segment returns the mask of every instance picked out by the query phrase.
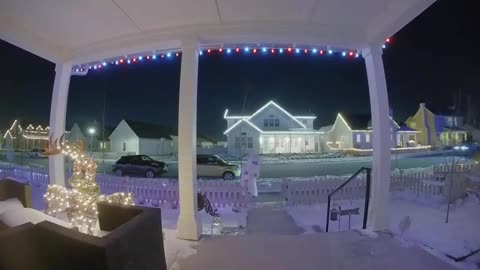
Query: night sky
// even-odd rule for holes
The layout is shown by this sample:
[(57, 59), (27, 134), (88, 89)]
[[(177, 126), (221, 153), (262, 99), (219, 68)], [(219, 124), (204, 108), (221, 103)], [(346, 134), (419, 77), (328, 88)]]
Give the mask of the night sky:
[[(332, 124), (337, 112), (368, 113), (370, 109), (366, 73), (363, 59), (348, 59), (339, 57), (315, 56), (200, 56), (198, 94), (198, 132), (220, 140), (227, 125), (222, 116), (226, 108), (241, 113), (245, 98), (244, 113), (251, 113), (270, 100), (274, 100), (293, 114), (313, 114), (317, 116), (315, 127)], [(396, 120), (401, 122), (416, 111), (419, 101), (426, 101), (432, 108), (443, 108), (453, 103), (453, 94), (461, 89), (464, 95), (472, 95), (474, 104), (480, 105), (480, 54), (475, 40), (480, 24), (476, 18), (474, 1), (440, 0), (393, 37), (393, 42), (384, 53), (384, 58), (390, 102)], [(172, 127), (177, 126), (180, 59), (174, 58), (170, 60), (110, 68), (102, 71), (94, 71), (83, 77), (73, 76), (71, 81), (67, 117), (67, 128), (75, 122), (85, 125), (95, 120), (101, 123), (105, 111), (106, 126), (114, 126), (123, 118), (155, 123)], [(16, 117), (40, 124), (48, 124), (50, 102), (54, 76), (54, 64), (0, 40), (0, 130), (5, 130)]]

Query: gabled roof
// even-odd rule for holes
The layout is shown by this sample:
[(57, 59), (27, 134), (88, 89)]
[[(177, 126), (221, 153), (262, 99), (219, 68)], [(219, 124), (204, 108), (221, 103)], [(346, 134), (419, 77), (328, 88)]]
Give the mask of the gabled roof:
[(341, 115), (349, 127), (353, 130), (367, 130), (369, 124), (370, 118), (371, 120), (370, 115), (366, 114), (359, 114), (345, 113), (341, 113)]
[(322, 131), (324, 132), (329, 131), (333, 128), (333, 124), (331, 125), (324, 126), (318, 129), (318, 131)]
[(301, 127), (306, 128), (306, 126), (301, 122), (297, 119), (314, 119), (317, 117), (313, 116), (294, 116), (292, 115), (287, 111), (273, 101), (270, 101), (267, 103), (251, 115), (245, 115), (229, 116), (228, 114), (229, 110), (227, 109), (224, 114), (224, 118), (227, 119), (245, 119), (250, 120), (258, 114), (270, 106), (273, 106), (280, 110), (280, 111), (284, 113), (294, 121), (300, 125)]
[(397, 130), (397, 132), (420, 132), (407, 126), (400, 126)]
[(125, 121), (135, 133), (139, 138), (145, 138), (158, 139), (160, 138), (171, 139), (171, 136), (175, 136), (177, 134), (176, 130), (171, 128), (165, 127), (155, 124), (136, 121), (129, 120), (125, 120)]

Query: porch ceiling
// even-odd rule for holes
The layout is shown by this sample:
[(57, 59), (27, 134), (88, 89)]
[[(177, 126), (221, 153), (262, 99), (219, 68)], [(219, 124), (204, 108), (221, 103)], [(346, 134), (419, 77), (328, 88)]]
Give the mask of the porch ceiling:
[(149, 0), (84, 0), (80, 1), (68, 0), (2, 0), (0, 4), (0, 38), (52, 61), (85, 61), (92, 57), (108, 57), (113, 53), (130, 53), (154, 48), (159, 49), (179, 48), (181, 39), (196, 38), (204, 44), (229, 43), (275, 43), (329, 45), (347, 48), (363, 48), (371, 44), (379, 44), (387, 37), (395, 33), (432, 4), (436, 0), (294, 0)]

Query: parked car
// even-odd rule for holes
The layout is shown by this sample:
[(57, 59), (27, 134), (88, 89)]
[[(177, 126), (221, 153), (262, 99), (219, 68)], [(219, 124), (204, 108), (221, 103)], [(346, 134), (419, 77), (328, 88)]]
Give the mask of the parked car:
[(219, 157), (215, 155), (197, 155), (197, 172), (198, 176), (209, 177), (221, 177), (225, 180), (232, 180), (236, 177), (239, 177), (241, 172), (240, 165), (229, 163), (225, 161)]
[(476, 142), (464, 142), (464, 143), (454, 146), (453, 149), (458, 155), (471, 156), (475, 155), (476, 153), (480, 152), (480, 144), (479, 144)]
[(45, 154), (43, 149), (40, 149), (36, 148), (34, 149), (30, 150), (32, 151), (27, 152), (27, 157), (32, 158), (46, 158), (47, 156)]
[(159, 176), (168, 171), (168, 167), (166, 163), (162, 161), (157, 161), (146, 155), (131, 155), (127, 156), (122, 156), (113, 166), (113, 172), (118, 176), (122, 176), (126, 174), (133, 174), (142, 175), (148, 178), (153, 178)]

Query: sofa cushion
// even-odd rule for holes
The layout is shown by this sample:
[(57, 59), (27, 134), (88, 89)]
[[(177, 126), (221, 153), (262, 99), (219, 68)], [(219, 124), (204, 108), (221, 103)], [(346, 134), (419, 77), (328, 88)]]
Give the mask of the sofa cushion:
[(23, 206), (20, 200), (16, 198), (12, 198), (2, 201), (0, 201), (0, 214), (1, 214), (11, 209), (14, 209), (23, 208)]
[(28, 222), (35, 224), (39, 223), (43, 221), (48, 221), (67, 228), (73, 228), (73, 226), (66, 222), (56, 218), (50, 216), (44, 213), (34, 209), (30, 208), (23, 208), (19, 209), (18, 208), (14, 209), (11, 209), (1, 214), (0, 215), (0, 222), (1, 222), (10, 227), (15, 227)]

